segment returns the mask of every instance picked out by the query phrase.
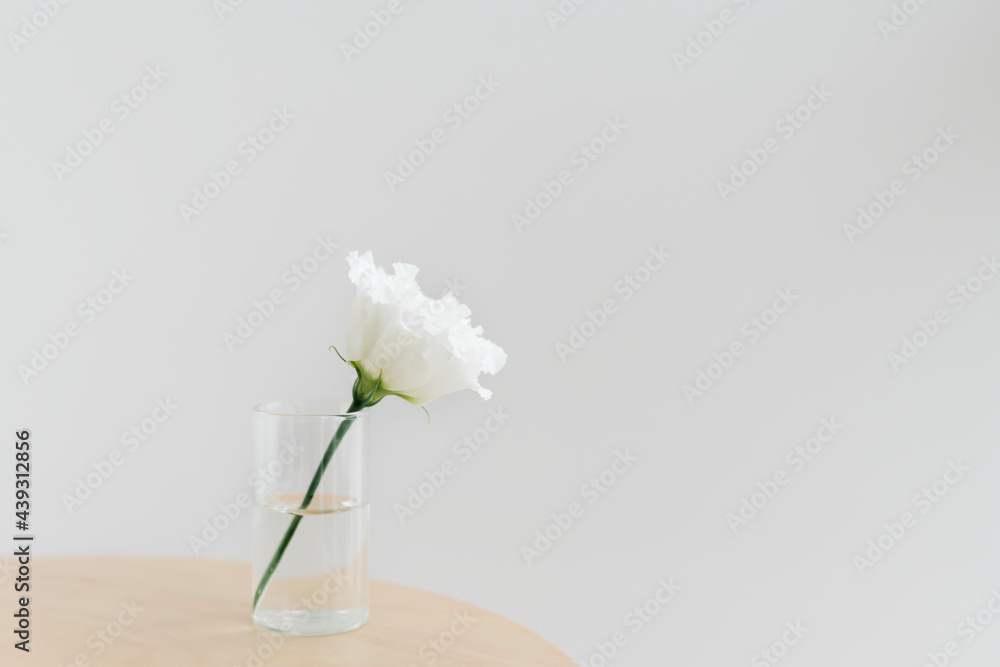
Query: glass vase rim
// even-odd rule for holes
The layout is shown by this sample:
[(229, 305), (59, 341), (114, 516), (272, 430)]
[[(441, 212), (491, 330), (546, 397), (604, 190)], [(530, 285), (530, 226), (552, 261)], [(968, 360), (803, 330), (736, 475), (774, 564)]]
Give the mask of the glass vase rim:
[[(259, 415), (279, 417), (300, 418), (334, 418), (348, 420), (357, 420), (361, 415), (361, 411), (351, 413), (334, 408), (334, 406), (341, 406), (345, 409), (352, 402), (348, 399), (321, 397), (295, 397), (269, 400), (258, 404), (253, 407), (252, 412)], [(297, 403), (313, 406), (326, 405), (329, 409), (306, 409), (302, 411), (289, 410), (288, 406)]]

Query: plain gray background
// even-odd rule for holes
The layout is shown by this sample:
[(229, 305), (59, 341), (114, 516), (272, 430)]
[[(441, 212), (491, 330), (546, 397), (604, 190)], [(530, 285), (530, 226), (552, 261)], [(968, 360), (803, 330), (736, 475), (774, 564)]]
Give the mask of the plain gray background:
[[(354, 376), (327, 347), (341, 344), (352, 291), (344, 258), (349, 249), (372, 249), (377, 263), (416, 263), (424, 291), (437, 297), (449, 281), (510, 359), (502, 373), (482, 380), (496, 395), (485, 404), (471, 391), (430, 404), (432, 419), (403, 401), (386, 400), (369, 415), (373, 450), (372, 575), (466, 599), (529, 626), (585, 664), (601, 665), (597, 645), (625, 633), (612, 665), (750, 665), (796, 621), (808, 629), (782, 665), (920, 665), (955, 640), (959, 665), (993, 665), (1000, 654), (1000, 628), (985, 626), (968, 644), (958, 625), (984, 607), (1000, 583), (997, 515), (1000, 281), (988, 281), (960, 308), (954, 291), (1000, 250), (995, 184), (998, 174), (997, 5), (984, 1), (900, 3), (917, 10), (897, 31), (885, 32), (894, 5), (886, 1), (586, 2), (552, 28), (559, 2), (400, 1), (401, 12), (349, 62), (341, 50), (386, 2), (323, 3), (250, 0), (221, 16), (209, 0), (68, 3), (24, 45), (10, 43), (39, 5), (11, 0), (0, 19), (0, 297), (5, 319), (0, 380), (3, 430), (32, 429), (34, 449), (33, 525), (40, 554), (194, 554), (188, 539), (247, 487), (251, 406), (278, 397), (347, 395)], [(248, 560), (251, 524), (246, 512), (198, 557)], [(779, 470), (789, 482), (735, 535), (726, 517)], [(448, 459), (457, 473), (404, 523), (393, 509)], [(384, 175), (438, 127), (448, 138), (393, 192)], [(573, 526), (529, 565), (521, 550), (575, 501), (585, 509)], [(179, 209), (232, 159), (242, 170), (206, 209), (186, 222)], [(123, 464), (71, 513), (62, 500), (115, 449), (125, 451)], [(908, 510), (916, 521), (880, 560), (860, 573), (854, 559)], [(717, 185), (771, 137), (780, 148), (725, 202)], [(275, 288), (286, 298), (248, 340), (230, 350), (224, 339)], [(518, 231), (511, 219), (565, 169), (574, 179), (531, 225)], [(53, 165), (106, 117), (115, 129), (61, 181)], [(883, 216), (850, 243), (845, 228), (898, 178), (906, 188)], [(179, 406), (134, 453), (119, 441), (167, 396)], [(785, 459), (831, 416), (844, 426), (800, 471)], [(610, 298), (615, 310), (576, 353), (563, 360), (555, 348)], [(644, 265), (651, 245), (673, 255), (628, 301), (615, 285)], [(626, 616), (672, 578), (682, 590), (638, 631)], [(581, 488), (626, 450), (638, 460), (592, 503)], [(957, 461), (970, 469), (924, 514), (913, 498)], [(774, 302), (776, 290), (791, 290), (798, 300), (754, 341), (742, 328)], [(313, 253), (319, 236), (339, 246), (297, 290), (282, 276)], [(72, 321), (80, 333), (25, 382), (19, 369)], [(894, 368), (889, 358), (941, 309), (947, 320), (911, 360)], [(491, 407), (511, 417), (466, 461), (452, 447), (484, 425)], [(268, 124), (276, 107), (295, 116), (251, 162), (239, 146)], [(123, 269), (134, 278), (91, 322), (78, 308)], [(959, 136), (915, 182), (903, 169), (949, 128)], [(814, 86), (833, 93), (789, 138), (775, 124), (807, 102)], [(444, 114), (476, 91), (481, 76), (500, 85), (456, 128)], [(582, 172), (578, 152), (612, 119), (625, 128)], [(725, 9), (732, 21), (684, 68), (675, 60)], [(141, 83), (149, 66), (167, 75), (124, 119), (118, 99)], [(719, 376), (693, 403), (681, 391), (701, 370)], [(708, 366), (736, 340), (745, 350), (722, 374)], [(12, 462), (0, 479), (0, 498), (12, 499)]]

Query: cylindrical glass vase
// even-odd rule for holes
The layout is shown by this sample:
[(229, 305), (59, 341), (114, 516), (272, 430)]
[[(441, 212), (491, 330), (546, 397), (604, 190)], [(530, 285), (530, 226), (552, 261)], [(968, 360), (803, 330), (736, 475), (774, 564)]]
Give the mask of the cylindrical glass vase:
[[(252, 589), (257, 603), (253, 610), (253, 622), (264, 628), (292, 635), (328, 635), (356, 629), (367, 621), (369, 610), (368, 539), (369, 526), (368, 455), (364, 420), (359, 413), (346, 414), (347, 403), (325, 399), (293, 399), (269, 402), (258, 406), (253, 411), (255, 520), (253, 532)], [(321, 477), (316, 475), (327, 458)]]

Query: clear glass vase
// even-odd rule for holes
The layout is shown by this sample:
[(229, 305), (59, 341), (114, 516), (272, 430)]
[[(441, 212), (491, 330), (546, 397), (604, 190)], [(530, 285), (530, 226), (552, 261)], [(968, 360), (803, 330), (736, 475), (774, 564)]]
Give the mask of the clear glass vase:
[[(252, 569), (254, 598), (253, 621), (263, 628), (293, 635), (328, 635), (356, 629), (367, 621), (369, 610), (368, 543), (369, 522), (368, 457), (364, 419), (359, 413), (346, 414), (347, 403), (325, 399), (293, 399), (275, 401), (255, 407), (253, 417), (255, 464), (254, 490), (255, 504)], [(327, 456), (333, 442), (332, 456)]]

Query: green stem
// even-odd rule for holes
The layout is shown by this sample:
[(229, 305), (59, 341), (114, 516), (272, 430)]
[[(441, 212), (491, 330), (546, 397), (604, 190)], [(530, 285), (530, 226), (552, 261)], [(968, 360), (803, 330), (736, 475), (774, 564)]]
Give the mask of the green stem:
[[(303, 511), (307, 509), (314, 497), (324, 474), (331, 460), (343, 437), (356, 419), (348, 419), (342, 421), (330, 442), (305, 494), (303, 501), (299, 509)], [(303, 514), (295, 514), (263, 575), (254, 595), (253, 610), (256, 611), (258, 605), (269, 582), (280, 562), (303, 517)], [(355, 398), (346, 412), (351, 413), (357, 412), (363, 408), (364, 404)]]

